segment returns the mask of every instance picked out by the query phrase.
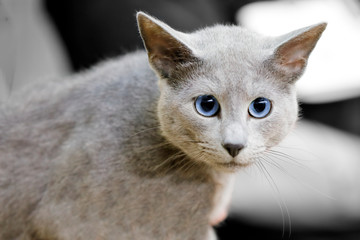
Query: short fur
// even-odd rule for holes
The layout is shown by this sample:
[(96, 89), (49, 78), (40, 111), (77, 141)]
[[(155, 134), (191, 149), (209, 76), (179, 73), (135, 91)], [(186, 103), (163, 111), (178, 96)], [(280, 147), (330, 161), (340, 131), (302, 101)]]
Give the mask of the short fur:
[[(187, 34), (176, 31), (160, 21), (143, 13), (138, 13), (139, 28), (147, 51), (149, 63), (145, 52), (139, 51), (104, 63), (88, 71), (64, 81), (55, 81), (30, 87), (17, 94), (18, 100), (10, 100), (0, 108), (0, 239), (44, 240), (105, 239), (215, 239), (211, 225), (222, 219), (229, 196), (222, 202), (221, 192), (232, 172), (256, 161), (265, 150), (277, 144), (289, 133), (297, 118), (297, 105), (294, 82), (303, 72), (307, 58), (325, 28), (325, 24), (316, 25), (278, 38), (264, 37), (236, 26), (215, 26)], [(221, 104), (221, 112), (217, 117), (207, 118), (199, 115), (194, 108), (194, 98), (206, 94), (213, 94)], [(269, 116), (263, 119), (250, 118), (247, 107), (254, 99), (261, 96), (271, 99), (273, 107)], [(223, 142), (241, 143), (245, 146), (234, 159), (222, 146)]]

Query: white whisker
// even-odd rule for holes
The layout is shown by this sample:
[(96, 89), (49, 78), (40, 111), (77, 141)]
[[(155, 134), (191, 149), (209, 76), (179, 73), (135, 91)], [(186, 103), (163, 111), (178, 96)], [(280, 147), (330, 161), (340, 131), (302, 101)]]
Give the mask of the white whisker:
[(160, 126), (160, 125), (153, 127), (151, 127), (147, 128), (137, 132), (129, 137), (130, 138), (132, 138), (140, 134), (149, 132), (149, 131), (153, 130), (157, 130), (161, 127)]
[[(303, 186), (312, 190), (329, 199), (334, 200), (335, 200), (334, 198), (328, 195), (311, 185), (303, 181), (297, 177), (292, 174), (283, 167), (280, 163), (276, 162), (276, 160), (280, 160), (275, 156), (267, 154), (264, 155), (270, 159), (263, 158), (264, 161), (269, 165), (276, 168), (282, 172), (283, 173), (295, 180), (295, 181)], [(283, 160), (285, 159), (281, 159), (281, 161)], [(305, 168), (308, 169), (308, 167)], [(311, 169), (310, 170), (313, 172)]]
[(279, 151), (269, 149), (264, 152), (264, 153), (271, 156), (276, 158), (277, 160), (286, 162), (287, 163), (291, 163), (295, 166), (308, 170), (312, 170), (309, 167), (300, 162), (300, 160), (290, 155)]
[(274, 191), (272, 192), (277, 194), (277, 198), (275, 195), (274, 197), (279, 207), (282, 217), (282, 236), (284, 239), (286, 225), (285, 216), (286, 213), (288, 223), (289, 225), (289, 237), (290, 239), (292, 229), (291, 228), (291, 217), (287, 206), (285, 202), (280, 193), (280, 191), (274, 179), (261, 160), (265, 160), (261, 156), (260, 161), (255, 162), (255, 164), (258, 168), (263, 174), (267, 180), (270, 186), (273, 190)]

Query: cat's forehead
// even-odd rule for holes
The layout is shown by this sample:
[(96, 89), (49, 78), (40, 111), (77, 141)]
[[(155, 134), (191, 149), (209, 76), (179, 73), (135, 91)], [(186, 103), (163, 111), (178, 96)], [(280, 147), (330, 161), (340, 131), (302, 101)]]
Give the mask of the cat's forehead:
[(228, 72), (221, 69), (209, 68), (209, 70), (201, 73), (195, 78), (190, 80), (191, 84), (188, 89), (189, 93), (193, 95), (209, 94), (225, 100), (232, 100), (234, 99), (248, 101), (252, 100), (257, 97), (277, 98), (287, 92), (282, 85), (265, 75), (260, 74), (259, 71), (240, 71), (242, 70), (236, 71)]
[(272, 43), (271, 38), (266, 37), (238, 26), (228, 26), (218, 25), (213, 27), (203, 29), (196, 32), (191, 35), (191, 43), (196, 55), (200, 55), (200, 57), (210, 60), (212, 58), (216, 58), (216, 63), (220, 59), (224, 61), (229, 60), (235, 60), (242, 61), (263, 58), (263, 55), (267, 55)]
[[(204, 65), (203, 73), (208, 76), (216, 79), (220, 82), (225, 81), (229, 83), (229, 81), (234, 81), (234, 84), (243, 81), (247, 85), (257, 84), (256, 81), (260, 81), (266, 75), (266, 71), (264, 68), (264, 63), (272, 54), (272, 50), (271, 46), (272, 42), (272, 38), (267, 38), (260, 35), (237, 26), (214, 26), (216, 27), (207, 28), (197, 32), (193, 36), (192, 46), (197, 56), (203, 61)], [(255, 83), (249, 82), (249, 78)]]
[(264, 94), (270, 89), (276, 88), (264, 69), (264, 62), (270, 54), (269, 46), (271, 41), (259, 35), (236, 26), (217, 26), (196, 32), (193, 37), (192, 46), (195, 50), (197, 56), (204, 62), (196, 76), (193, 87), (193, 91), (203, 91), (211, 93), (215, 93), (226, 96), (227, 94), (247, 96), (251, 97), (258, 94)]

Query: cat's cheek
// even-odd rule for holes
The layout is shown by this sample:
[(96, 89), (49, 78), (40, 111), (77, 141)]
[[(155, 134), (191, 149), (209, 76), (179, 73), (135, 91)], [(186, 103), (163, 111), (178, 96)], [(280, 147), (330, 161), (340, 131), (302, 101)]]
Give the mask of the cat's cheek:
[(165, 138), (175, 146), (180, 149), (190, 157), (198, 155), (199, 150), (194, 142), (205, 140), (203, 134), (207, 133), (206, 125), (203, 121), (199, 121), (198, 116), (196, 116), (192, 105), (181, 105), (177, 104), (177, 101), (170, 105), (173, 107), (167, 106), (170, 104), (163, 104), (162, 98), (159, 102), (158, 110), (158, 115), (160, 123), (161, 133)]
[(266, 146), (271, 147), (273, 147), (281, 143), (291, 131), (293, 128), (295, 121), (279, 121), (276, 128), (277, 130), (278, 131), (273, 131), (272, 134), (269, 135), (267, 141)]

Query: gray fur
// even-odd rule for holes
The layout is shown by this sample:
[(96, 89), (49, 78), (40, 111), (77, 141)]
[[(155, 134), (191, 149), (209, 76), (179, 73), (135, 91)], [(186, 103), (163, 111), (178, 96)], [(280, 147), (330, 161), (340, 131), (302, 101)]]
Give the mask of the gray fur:
[[(88, 71), (66, 80), (58, 80), (29, 87), (17, 94), (20, 100), (11, 99), (0, 107), (0, 239), (44, 240), (105, 239), (214, 239), (209, 217), (215, 203), (213, 199), (218, 187), (216, 176), (233, 171), (255, 161), (261, 152), (278, 143), (291, 129), (297, 118), (296, 98), (293, 85), (281, 79), (268, 66), (268, 60), (273, 58), (276, 45), (275, 39), (266, 38), (234, 26), (217, 26), (189, 34), (179, 33), (157, 20), (140, 13), (137, 18), (146, 17), (150, 24), (158, 24), (160, 31), (166, 29), (171, 33), (166, 36), (181, 43), (184, 59), (170, 63), (149, 61), (157, 75), (149, 67), (145, 52), (139, 51), (104, 63)], [(193, 98), (202, 94), (215, 94), (221, 105), (221, 117), (204, 119), (194, 111)], [(261, 120), (250, 119), (247, 113), (248, 104), (259, 95), (272, 99), (274, 107), (271, 117)], [(225, 137), (232, 139), (246, 139), (246, 148), (233, 160), (220, 145)], [(142, 37), (149, 30), (139, 21)], [(165, 66), (166, 74), (160, 66)]]

